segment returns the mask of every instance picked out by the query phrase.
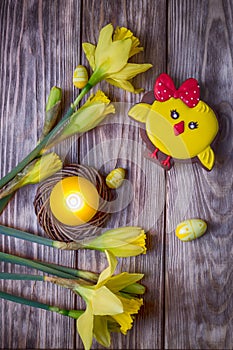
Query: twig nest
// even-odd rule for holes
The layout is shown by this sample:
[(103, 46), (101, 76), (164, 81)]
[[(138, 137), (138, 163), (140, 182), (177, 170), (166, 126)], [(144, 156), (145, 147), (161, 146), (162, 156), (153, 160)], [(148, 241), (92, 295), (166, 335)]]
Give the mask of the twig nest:
[[(34, 202), (35, 211), (40, 225), (45, 231), (49, 237), (56, 240), (68, 242), (71, 241), (81, 241), (92, 238), (100, 233), (101, 229), (108, 218), (109, 215), (108, 210), (109, 203), (111, 199), (111, 193), (98, 171), (91, 167), (84, 166), (82, 165), (70, 164), (45, 181), (38, 187)], [(56, 184), (64, 178), (70, 176), (79, 176), (85, 178), (94, 184), (100, 197), (99, 207), (97, 212), (93, 218), (87, 223), (77, 226), (70, 226), (63, 224), (57, 220), (51, 211), (50, 204), (50, 194)]]

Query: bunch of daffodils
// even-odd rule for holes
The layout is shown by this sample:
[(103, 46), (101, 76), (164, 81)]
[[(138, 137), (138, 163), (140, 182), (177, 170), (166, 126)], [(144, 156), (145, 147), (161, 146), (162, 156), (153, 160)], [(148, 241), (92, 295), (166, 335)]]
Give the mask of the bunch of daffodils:
[(73, 269), (57, 265), (35, 261), (0, 252), (0, 261), (28, 266), (47, 273), (54, 276), (40, 275), (28, 275), (5, 273), (0, 273), (0, 279), (25, 280), (31, 280), (45, 282), (50, 282), (72, 290), (75, 293), (82, 297), (86, 304), (86, 310), (65, 310), (57, 307), (26, 299), (6, 293), (0, 291), (0, 297), (12, 301), (44, 309), (77, 319), (77, 329), (86, 350), (90, 349), (94, 337), (102, 346), (109, 347), (111, 343), (111, 332), (120, 332), (125, 335), (132, 328), (134, 317), (138, 312), (143, 303), (142, 295), (144, 294), (145, 290), (144, 286), (138, 283), (143, 278), (143, 274), (131, 273), (124, 272), (114, 275), (117, 265), (117, 259), (113, 254), (106, 250), (105, 252), (107, 256), (109, 266), (99, 275), (86, 271)]
[[(15, 302), (40, 308), (73, 318), (77, 320), (77, 329), (86, 350), (90, 349), (94, 338), (102, 345), (106, 347), (110, 346), (112, 332), (120, 332), (125, 335), (132, 327), (134, 315), (138, 313), (143, 301), (142, 296), (146, 289), (138, 282), (142, 279), (143, 274), (124, 272), (114, 275), (117, 265), (117, 257), (128, 257), (146, 253), (145, 241), (146, 236), (141, 227), (124, 227), (108, 230), (99, 236), (85, 241), (64, 243), (0, 225), (0, 233), (37, 243), (60, 249), (95, 249), (106, 254), (108, 261), (108, 267), (100, 274), (42, 262), (35, 261), (0, 252), (0, 261), (28, 266), (49, 275), (41, 275), (17, 274), (0, 272), (0, 279), (23, 280), (29, 280), (54, 283), (70, 289), (84, 299), (86, 306), (86, 310), (69, 310), (16, 296), (0, 291), (0, 297)], [(108, 115), (115, 113), (115, 109), (108, 97), (100, 90), (90, 96), (85, 103), (79, 106), (82, 99), (95, 85), (104, 80), (113, 85), (133, 93), (142, 92), (141, 88), (136, 89), (133, 85), (131, 80), (137, 75), (150, 69), (152, 64), (138, 64), (130, 63), (129, 59), (143, 50), (139, 41), (130, 30), (124, 27), (114, 29), (112, 24), (107, 24), (100, 32), (97, 44), (83, 43), (83, 49), (93, 72), (86, 84), (63, 117), (58, 121), (61, 112), (62, 90), (58, 87), (52, 87), (46, 106), (44, 126), (37, 145), (12, 171), (0, 180), (0, 214), (17, 190), (25, 185), (37, 183), (44, 180), (62, 168), (62, 162), (57, 154), (53, 152), (47, 153), (50, 148), (69, 137), (77, 133), (87, 132), (95, 127)]]

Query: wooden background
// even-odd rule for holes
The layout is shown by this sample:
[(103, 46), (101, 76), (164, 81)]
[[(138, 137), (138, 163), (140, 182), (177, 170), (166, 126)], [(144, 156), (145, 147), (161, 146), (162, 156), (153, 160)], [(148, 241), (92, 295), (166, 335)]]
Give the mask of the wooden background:
[[(113, 214), (108, 226), (113, 227), (132, 224), (141, 225), (148, 231), (148, 253), (144, 256), (120, 260), (121, 269), (145, 273), (144, 283), (147, 288), (144, 306), (134, 322), (134, 327), (126, 336), (118, 335), (113, 337), (111, 349), (233, 349), (233, 216), (232, 175), (233, 171), (232, 142), (233, 118), (232, 108), (233, 2), (229, 0), (97, 0), (0, 0), (0, 131), (1, 153), (0, 170), (2, 176), (12, 169), (36, 144), (42, 127), (45, 104), (50, 88), (56, 84), (64, 90), (64, 110), (78, 93), (72, 86), (72, 73), (77, 64), (87, 64), (80, 45), (85, 41), (96, 43), (99, 30), (109, 22), (130, 28), (139, 37), (145, 50), (136, 58), (137, 62), (146, 62), (154, 64), (151, 70), (135, 79), (135, 85), (142, 86), (147, 90), (152, 89), (156, 77), (163, 72), (170, 73), (178, 87), (188, 77), (195, 77), (201, 85), (201, 98), (217, 110), (221, 131), (216, 148), (216, 166), (209, 174), (198, 165), (178, 164), (168, 173), (143, 157), (145, 146), (140, 138), (138, 125), (127, 118), (127, 108), (140, 101), (143, 95), (134, 95), (115, 88), (103, 82), (100, 87), (116, 102), (124, 102), (123, 112), (114, 117), (114, 123), (98, 127), (93, 131), (70, 141), (57, 149), (67, 162), (78, 162), (94, 166), (105, 174), (116, 166), (128, 168), (128, 183), (132, 188), (133, 198), (129, 205), (119, 213)], [(63, 316), (1, 300), (0, 345), (1, 349), (83, 349), (82, 344), (75, 328), (75, 322)], [(41, 247), (12, 238), (0, 237), (1, 251), (13, 253), (28, 258), (33, 258), (101, 272), (106, 263), (104, 255), (94, 252), (60, 252), (54, 249)], [(1, 290), (68, 308), (80, 307), (80, 299), (62, 288), (40, 282), (1, 282)], [(0, 218), (0, 223), (43, 235), (43, 231), (38, 225), (33, 209), (33, 201), (37, 186), (30, 186), (19, 191)], [(175, 237), (174, 229), (181, 220), (198, 217), (208, 221), (208, 231), (201, 239), (184, 244)], [(14, 267), (1, 263), (2, 271), (33, 271), (22, 267)], [(94, 342), (93, 348), (102, 348)]]

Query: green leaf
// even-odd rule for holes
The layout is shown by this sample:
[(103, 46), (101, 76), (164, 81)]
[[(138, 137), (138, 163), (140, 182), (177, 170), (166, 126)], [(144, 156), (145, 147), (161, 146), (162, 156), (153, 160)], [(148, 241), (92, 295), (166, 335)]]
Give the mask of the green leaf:
[(14, 193), (12, 193), (2, 199), (0, 199), (0, 215), (1, 215), (3, 211), (12, 197), (13, 197)]

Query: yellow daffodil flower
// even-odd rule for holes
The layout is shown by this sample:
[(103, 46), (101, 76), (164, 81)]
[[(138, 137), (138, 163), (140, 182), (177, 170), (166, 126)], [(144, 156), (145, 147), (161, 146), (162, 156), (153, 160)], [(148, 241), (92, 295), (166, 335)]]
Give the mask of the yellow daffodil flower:
[(97, 283), (93, 285), (76, 280), (45, 276), (45, 281), (49, 281), (64, 286), (62, 287), (70, 288), (84, 299), (86, 303), (86, 309), (82, 315), (77, 318), (77, 329), (86, 350), (91, 348), (93, 337), (95, 337), (99, 343), (105, 346), (110, 346), (110, 331), (119, 331), (125, 334), (132, 327), (133, 319), (132, 315), (137, 313), (144, 301), (132, 293), (126, 292), (127, 288), (133, 290), (138, 281), (142, 279), (143, 274), (130, 273), (124, 272), (117, 275), (113, 276), (117, 265), (117, 258), (111, 253), (105, 250), (109, 265), (99, 276)]
[(120, 228), (112, 229), (107, 231), (98, 237), (93, 239), (86, 242), (81, 243), (82, 247), (85, 248), (94, 249), (102, 251), (107, 250), (111, 252), (114, 255), (118, 257), (123, 257), (136, 256), (140, 254), (146, 254), (146, 248), (145, 244), (146, 236), (145, 232), (139, 227), (122, 227)]
[(128, 63), (128, 59), (144, 49), (143, 47), (139, 47), (140, 43), (138, 38), (135, 37), (131, 31), (124, 27), (117, 27), (114, 32), (114, 29), (111, 23), (101, 29), (98, 41), (97, 46), (89, 43), (83, 43), (82, 47), (93, 71), (93, 73), (89, 80), (88, 85), (93, 86), (102, 80), (105, 80), (113, 85), (128, 91), (136, 93), (140, 92), (144, 89), (135, 89), (130, 80), (140, 73), (147, 71), (153, 65), (149, 64), (138, 64)]
[(123, 273), (112, 277), (117, 265), (117, 261), (114, 255), (106, 251), (109, 265), (100, 275), (97, 284), (93, 287), (83, 286), (85, 287), (77, 287), (77, 292), (83, 297), (87, 304), (87, 308), (83, 315), (81, 315), (77, 321), (77, 328), (86, 350), (91, 348), (93, 336), (94, 334), (96, 338), (104, 346), (110, 346), (110, 333), (108, 327), (108, 321), (109, 317), (112, 322), (114, 321), (119, 324), (121, 333), (125, 334), (132, 327), (133, 319), (131, 315), (138, 313), (143, 301), (142, 299), (125, 297), (119, 292), (124, 288), (140, 280), (144, 276), (141, 274), (135, 274)]
[(49, 95), (48, 98), (46, 105), (45, 117), (44, 124), (42, 132), (40, 139), (40, 141), (51, 131), (57, 122), (58, 117), (60, 113), (61, 109), (62, 92), (61, 88), (54, 86), (51, 90)]
[(45, 148), (48, 149), (52, 147), (56, 144), (73, 135), (79, 133), (86, 132), (94, 128), (108, 115), (112, 113), (115, 113), (115, 109), (113, 105), (107, 96), (99, 89), (96, 93), (91, 95), (88, 99), (77, 111), (73, 113), (69, 120), (62, 129), (56, 136), (56, 137), (49, 142)]
[(46, 179), (54, 174), (62, 168), (62, 162), (59, 157), (56, 153), (52, 152), (44, 155), (39, 158), (34, 160), (30, 163), (9, 182), (4, 188), (0, 190), (0, 199), (14, 192), (18, 189), (29, 184), (35, 184), (40, 182)]
[(69, 135), (74, 134), (78, 132), (86, 132), (92, 129), (98, 125), (108, 114), (115, 113), (115, 109), (113, 105), (107, 96), (99, 89), (95, 94), (92, 94), (84, 104), (84, 105), (77, 110), (71, 117), (68, 125), (64, 128), (63, 133)]

